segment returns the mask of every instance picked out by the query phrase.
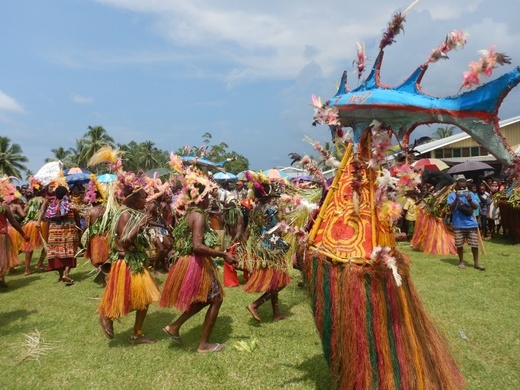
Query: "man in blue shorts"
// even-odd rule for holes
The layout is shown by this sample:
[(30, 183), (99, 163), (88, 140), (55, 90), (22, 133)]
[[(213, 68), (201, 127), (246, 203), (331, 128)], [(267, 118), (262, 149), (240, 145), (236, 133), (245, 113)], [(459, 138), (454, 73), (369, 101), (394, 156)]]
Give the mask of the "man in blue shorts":
[(479, 239), (478, 234), (478, 224), (473, 212), (478, 208), (478, 200), (475, 194), (467, 189), (467, 183), (465, 178), (459, 178), (456, 182), (455, 191), (449, 194), (447, 202), (452, 212), (452, 223), (459, 260), (458, 268), (465, 268), (464, 260), (463, 245), (465, 240), (471, 248), (475, 268), (482, 271), (486, 268), (479, 263), (478, 254)]

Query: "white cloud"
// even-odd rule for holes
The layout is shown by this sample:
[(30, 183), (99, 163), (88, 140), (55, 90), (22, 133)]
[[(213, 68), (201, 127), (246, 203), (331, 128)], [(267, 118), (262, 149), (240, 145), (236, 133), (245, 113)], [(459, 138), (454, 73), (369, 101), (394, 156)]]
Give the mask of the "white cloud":
[(75, 103), (84, 105), (87, 104), (92, 104), (94, 103), (94, 99), (91, 97), (87, 97), (77, 94), (72, 93), (71, 96), (71, 100)]
[(7, 111), (20, 112), (24, 112), (25, 110), (24, 109), (16, 100), (0, 90), (0, 110)]
[[(397, 11), (402, 11), (413, 1), (392, 1), (384, 0), (356, 3), (340, 0), (322, 0), (318, 5), (297, 0), (250, 2), (194, 0), (189, 2), (166, 0), (96, 0), (107, 5), (154, 16), (152, 30), (171, 44), (176, 52), (182, 52), (185, 56), (169, 57), (170, 61), (184, 61), (188, 55), (192, 60), (224, 66), (221, 72), (225, 72), (221, 78), (231, 87), (242, 82), (270, 79), (292, 79), (311, 61), (317, 62), (327, 77), (339, 78), (344, 67), (353, 75), (352, 62), (355, 58), (356, 42), (367, 41), (367, 54), (373, 58), (377, 53), (377, 44), (392, 14)], [(495, 0), (492, 10), (484, 11), (490, 6), (482, 0), (470, 2), (454, 2), (450, 0), (423, 1), (417, 4), (414, 10), (408, 15), (404, 33), (397, 37), (397, 42), (386, 51), (399, 51), (399, 59), (423, 53), (419, 61), (424, 61), (432, 48), (452, 29), (461, 29), (470, 26), (478, 33), (482, 31), (479, 26), (484, 16), (493, 13), (497, 21), (490, 18), (484, 31), (497, 42), (512, 40), (502, 28), (494, 28), (502, 23), (499, 19), (507, 17), (495, 11), (499, 7), (512, 10), (519, 0)], [(419, 19), (424, 23), (411, 29), (414, 19)], [(430, 46), (424, 46), (429, 44), (425, 37), (432, 39)], [(420, 63), (411, 63), (412, 68)]]

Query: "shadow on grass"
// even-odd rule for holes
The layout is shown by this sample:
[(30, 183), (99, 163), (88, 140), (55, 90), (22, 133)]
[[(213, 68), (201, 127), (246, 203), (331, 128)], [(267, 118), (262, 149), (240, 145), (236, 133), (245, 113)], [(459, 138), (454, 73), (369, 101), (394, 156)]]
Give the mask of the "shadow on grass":
[(8, 283), (8, 288), (6, 288), (0, 289), (0, 293), (8, 293), (17, 289), (24, 287), (37, 280), (42, 279), (40, 278), (42, 277), (37, 274), (30, 274), (32, 275), (20, 277), (10, 278), (9, 275), (6, 277), (7, 285)]
[(455, 267), (458, 267), (459, 262), (458, 257), (454, 256), (456, 257), (448, 258), (444, 258), (439, 260), (443, 262), (449, 264)]
[(333, 378), (331, 373), (322, 354), (318, 354), (309, 358), (302, 363), (296, 366), (286, 365), (288, 367), (295, 368), (304, 373), (302, 377), (283, 382), (284, 385), (299, 384), (297, 383), (312, 381), (315, 385), (315, 389), (320, 390), (326, 390), (334, 388)]
[[(206, 308), (186, 322), (180, 332), (183, 342), (179, 344), (170, 339), (168, 335), (163, 331), (163, 327), (174, 321), (179, 315), (179, 313), (173, 313), (165, 311), (159, 311), (148, 314), (145, 320), (143, 328), (144, 334), (148, 337), (158, 340), (166, 339), (171, 341), (169, 348), (181, 349), (190, 352), (196, 351), (202, 334), (204, 317), (207, 310)], [(232, 330), (233, 319), (229, 316), (219, 316), (217, 320), (210, 339), (220, 343), (224, 343), (229, 340)], [(114, 320), (114, 331), (115, 335), (114, 339), (110, 340), (108, 346), (112, 348), (129, 347), (136, 347), (129, 343), (129, 338), (132, 332), (133, 326), (126, 329), (118, 329), (119, 322)], [(192, 327), (185, 332), (182, 331), (191, 325)], [(135, 312), (128, 315), (135, 317)], [(194, 323), (199, 324), (193, 327)]]
[[(38, 310), (27, 310), (24, 309), (20, 310), (16, 310), (9, 312), (4, 312), (0, 313), (0, 318), (2, 318), (2, 321), (0, 323), (0, 328), (4, 328), (12, 322), (16, 321), (21, 319), (21, 320), (25, 321), (29, 315), (36, 314)], [(5, 332), (5, 330), (2, 330), (3, 335)]]

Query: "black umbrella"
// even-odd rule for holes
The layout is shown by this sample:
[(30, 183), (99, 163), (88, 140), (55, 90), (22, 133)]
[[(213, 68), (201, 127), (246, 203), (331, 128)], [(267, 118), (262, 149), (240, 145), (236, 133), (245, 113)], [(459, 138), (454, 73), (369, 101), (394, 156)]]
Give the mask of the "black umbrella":
[(476, 161), (470, 161), (462, 163), (455, 165), (446, 171), (450, 174), (463, 173), (469, 172), (480, 171), (490, 170), (494, 171), (494, 168), (488, 164), (482, 162)]

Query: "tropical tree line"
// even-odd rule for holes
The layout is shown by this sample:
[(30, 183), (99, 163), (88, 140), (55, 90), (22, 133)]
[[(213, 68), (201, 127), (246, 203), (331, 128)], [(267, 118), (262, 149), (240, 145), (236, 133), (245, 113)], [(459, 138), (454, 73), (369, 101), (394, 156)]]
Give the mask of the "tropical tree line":
[[(146, 171), (167, 166), (169, 159), (169, 151), (158, 148), (153, 141), (148, 140), (140, 143), (133, 141), (126, 144), (117, 143), (102, 126), (88, 126), (87, 130), (74, 146), (68, 148), (61, 146), (51, 149), (51, 156), (45, 159), (45, 162), (62, 161), (64, 169), (75, 167), (86, 167), (91, 157), (101, 148), (107, 146), (123, 151), (123, 165), (126, 170), (133, 171)], [(249, 160), (235, 151), (229, 151), (229, 146), (223, 142), (216, 145), (211, 144), (212, 134), (206, 133), (202, 136), (204, 145), (198, 148), (181, 148), (176, 152), (182, 155), (186, 155), (202, 157), (214, 163), (226, 162), (225, 167), (226, 171), (236, 174), (249, 168)], [(34, 174), (26, 166), (28, 159), (23, 153), (21, 146), (16, 143), (11, 143), (11, 138), (0, 136), (0, 174), (22, 178), (26, 178)], [(98, 167), (96, 173), (104, 173), (104, 167)]]

